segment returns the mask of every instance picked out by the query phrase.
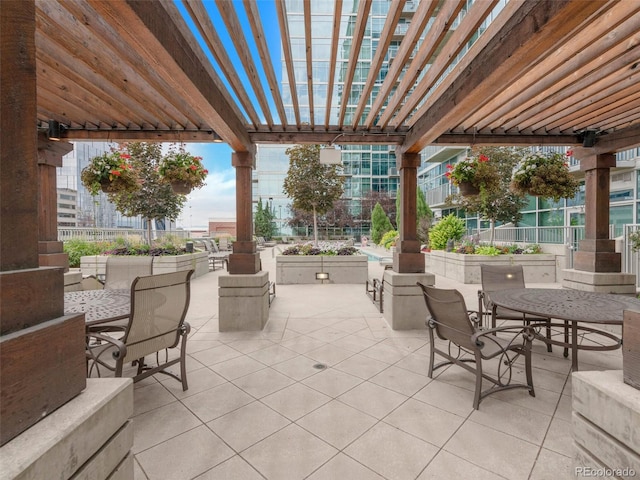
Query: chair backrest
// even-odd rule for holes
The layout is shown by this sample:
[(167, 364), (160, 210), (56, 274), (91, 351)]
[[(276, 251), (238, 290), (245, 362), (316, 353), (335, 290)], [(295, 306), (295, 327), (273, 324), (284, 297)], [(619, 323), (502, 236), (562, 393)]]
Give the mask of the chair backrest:
[(183, 324), (190, 303), (190, 281), (194, 269), (163, 274), (139, 277), (134, 280), (131, 286), (131, 315), (123, 340), (127, 348), (124, 363), (135, 360), (165, 349), (175, 347), (179, 340), (179, 331)]
[(476, 331), (469, 317), (464, 298), (458, 290), (452, 289), (441, 289), (424, 285), (418, 282), (418, 286), (421, 287), (428, 310), (435, 322), (435, 329), (439, 338), (453, 342), (453, 343), (469, 350), (476, 350), (477, 346), (471, 342), (471, 337)]
[(136, 277), (143, 276), (147, 276), (152, 274), (152, 268), (153, 256), (128, 256), (108, 256), (106, 264), (106, 272), (104, 289), (108, 290), (119, 289), (129, 289)]
[(228, 250), (228, 239), (225, 237), (221, 237), (218, 239), (219, 245), (219, 249), (222, 250)]

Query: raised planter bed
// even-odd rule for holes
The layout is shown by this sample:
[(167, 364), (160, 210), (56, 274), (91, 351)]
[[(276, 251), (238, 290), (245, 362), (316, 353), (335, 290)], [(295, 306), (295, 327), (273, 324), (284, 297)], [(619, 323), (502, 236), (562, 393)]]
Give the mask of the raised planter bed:
[(466, 284), (481, 284), (480, 264), (501, 265), (522, 265), (526, 283), (556, 283), (556, 259), (554, 254), (514, 254), (491, 256), (452, 253), (439, 250), (433, 250), (427, 255), (427, 271)]
[[(276, 259), (276, 284), (313, 284), (318, 283), (355, 284), (364, 284), (368, 277), (368, 259), (366, 255), (331, 256), (315, 255), (278, 255)], [(316, 280), (316, 274), (320, 272), (329, 273), (329, 280)]]
[[(196, 252), (198, 253), (170, 256), (156, 256), (153, 260), (153, 274), (159, 274), (194, 269), (195, 271), (192, 278), (209, 273), (208, 252)], [(85, 256), (81, 257), (81, 269), (83, 277), (94, 275), (100, 278), (104, 278), (107, 255), (98, 255), (96, 256)]]

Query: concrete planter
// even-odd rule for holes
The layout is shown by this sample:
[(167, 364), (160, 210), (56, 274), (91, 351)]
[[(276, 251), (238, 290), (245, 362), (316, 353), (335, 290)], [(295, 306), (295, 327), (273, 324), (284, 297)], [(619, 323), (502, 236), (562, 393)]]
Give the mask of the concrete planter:
[(368, 259), (366, 255), (335, 256), (315, 256), (281, 255), (276, 257), (276, 284), (309, 284), (322, 283), (322, 280), (316, 280), (316, 273), (325, 272), (329, 274), (329, 279), (323, 282), (341, 284), (350, 284), (365, 283), (368, 275)]
[[(192, 269), (196, 270), (192, 278), (204, 275), (209, 272), (208, 256), (208, 252), (197, 252), (197, 253), (172, 256), (158, 256), (153, 258), (153, 274), (160, 274)], [(83, 277), (91, 275), (100, 276), (105, 276), (107, 255), (100, 255), (98, 256), (85, 256), (81, 257), (81, 269)]]
[(525, 283), (556, 283), (556, 260), (554, 254), (542, 254), (485, 256), (481, 255), (452, 253), (439, 250), (432, 250), (427, 256), (427, 271), (443, 276), (464, 284), (481, 284), (480, 264), (501, 265), (523, 265)]

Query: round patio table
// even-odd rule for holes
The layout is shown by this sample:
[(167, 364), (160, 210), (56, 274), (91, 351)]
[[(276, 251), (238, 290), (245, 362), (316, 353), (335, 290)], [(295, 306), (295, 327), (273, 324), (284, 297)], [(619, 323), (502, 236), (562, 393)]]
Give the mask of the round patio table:
[(130, 316), (130, 290), (126, 289), (116, 289), (112, 290), (91, 290), (68, 292), (64, 293), (64, 314), (70, 314), (85, 313), (85, 320), (87, 327), (91, 326), (126, 319)]
[[(556, 327), (560, 326), (565, 329), (564, 341), (550, 340), (540, 334), (536, 336), (545, 342), (564, 347), (566, 357), (570, 347), (572, 354), (572, 367), (573, 371), (578, 371), (578, 350), (613, 350), (621, 347), (621, 339), (612, 333), (590, 327), (596, 324), (623, 325), (623, 310), (633, 310), (640, 311), (640, 301), (628, 296), (563, 289), (551, 289), (526, 288), (522, 289), (509, 289), (492, 292), (491, 299), (493, 306), (492, 314), (495, 315), (495, 310), (497, 306), (515, 311), (553, 319), (564, 320), (564, 324), (551, 324)], [(613, 341), (613, 344), (578, 344), (578, 332), (592, 333)], [(569, 327), (571, 331), (571, 340), (567, 339)], [(541, 323), (534, 326), (545, 327), (546, 323)]]

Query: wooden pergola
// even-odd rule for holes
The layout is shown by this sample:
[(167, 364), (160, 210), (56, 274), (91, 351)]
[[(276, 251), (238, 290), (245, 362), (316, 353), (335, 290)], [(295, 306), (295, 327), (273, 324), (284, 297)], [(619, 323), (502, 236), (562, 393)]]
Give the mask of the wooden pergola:
[[(251, 178), (256, 143), (395, 144), (400, 180), (402, 232), (393, 270), (400, 273), (425, 272), (415, 228), (416, 180), (421, 150), (428, 145), (573, 145), (587, 178), (586, 239), (576, 258), (576, 269), (592, 272), (620, 272), (620, 261), (608, 236), (609, 168), (615, 165), (615, 152), (640, 145), (640, 2), (633, 0), (511, 0), (497, 13), (498, 0), (477, 0), (462, 17), (466, 0), (392, 1), (353, 120), (345, 121), (347, 104), (332, 105), (339, 33), (350, 20), (353, 32), (343, 91), (351, 89), (372, 1), (360, 0), (355, 15), (347, 16), (345, 1), (335, 0), (327, 104), (314, 106), (313, 47), (313, 1), (303, 0), (308, 102), (303, 105), (295, 88), (288, 92), (293, 104), (293, 117), (288, 119), (274, 66), (274, 53), (268, 50), (256, 1), (214, 1), (242, 63), (234, 65), (208, 11), (202, 1), (184, 1), (185, 16), (172, 0), (3, 0), (0, 4), (2, 169), (0, 173), (0, 283), (1, 335), (49, 322), (54, 330), (64, 324), (77, 335), (84, 331), (83, 319), (63, 317), (62, 268), (66, 262), (56, 235), (55, 169), (70, 146), (64, 140), (227, 142), (235, 152), (231, 161), (237, 172), (237, 237), (229, 268), (230, 273), (256, 274), (261, 268), (252, 235)], [(59, 405), (83, 388), (83, 352), (63, 380), (69, 388), (58, 389), (43, 377), (41, 391), (57, 392), (47, 406)], [(286, 4), (281, 0), (275, 2), (289, 85), (296, 85)], [(366, 107), (400, 21), (410, 24), (369, 111)], [(61, 142), (51, 141), (46, 131), (52, 125), (61, 125)], [(26, 421), (36, 421), (41, 412), (38, 395), (32, 396), (36, 415)], [(248, 19), (251, 32), (241, 30), (239, 11)], [(247, 38), (251, 34), (260, 58), (252, 57)], [(221, 79), (209, 58), (215, 59), (230, 88)], [(68, 335), (59, 342), (71, 345), (78, 338)], [(337, 121), (330, 122), (332, 107), (338, 107)], [(35, 370), (35, 360), (18, 374)], [(15, 433), (4, 428), (2, 442)], [(324, 108), (324, 122), (314, 111)], [(34, 343), (26, 336), (23, 345)], [(200, 43), (190, 25), (195, 25)]]

